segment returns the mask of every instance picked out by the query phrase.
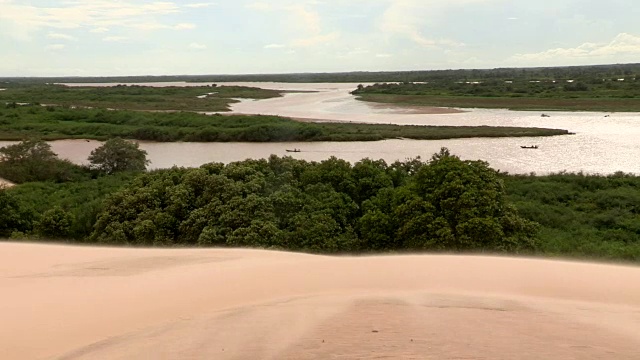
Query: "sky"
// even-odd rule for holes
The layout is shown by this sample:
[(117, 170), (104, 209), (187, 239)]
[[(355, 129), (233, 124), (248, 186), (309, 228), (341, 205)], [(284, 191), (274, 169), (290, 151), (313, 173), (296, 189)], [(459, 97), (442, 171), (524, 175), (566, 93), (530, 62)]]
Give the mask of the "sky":
[(225, 74), (416, 70), (580, 65), (640, 62), (640, 7), (635, 0), (299, 0), (191, 0), (157, 1), (123, 0), (0, 0), (0, 76), (89, 76)]

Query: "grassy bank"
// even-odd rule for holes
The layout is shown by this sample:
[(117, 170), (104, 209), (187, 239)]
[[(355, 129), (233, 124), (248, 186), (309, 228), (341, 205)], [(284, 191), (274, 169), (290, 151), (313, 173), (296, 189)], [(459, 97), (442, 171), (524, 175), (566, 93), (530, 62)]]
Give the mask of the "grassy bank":
[(114, 137), (153, 141), (229, 142), (233, 141), (250, 142), (303, 141), (371, 141), (397, 138), (420, 139), (439, 139), (481, 137), (501, 137), (546, 136), (567, 134), (567, 130), (535, 128), (501, 127), (490, 127), (410, 126), (334, 123), (304, 123), (285, 118), (273, 116), (234, 115), (230, 116), (216, 115), (210, 116), (188, 112), (169, 113), (159, 112), (116, 111), (92, 109), (72, 109), (60, 107), (20, 106), (0, 109), (0, 140), (18, 140), (34, 137), (50, 140), (79, 138), (103, 140)]
[(550, 256), (570, 256), (574, 257), (640, 261), (640, 177), (620, 173), (607, 176), (563, 173), (544, 176), (512, 175), (503, 177), (509, 199), (518, 209), (522, 216), (541, 225), (540, 239), (537, 252)]
[(536, 111), (577, 111), (612, 112), (640, 112), (640, 99), (618, 99), (584, 98), (567, 99), (551, 98), (505, 97), (486, 97), (422, 95), (371, 94), (360, 94), (356, 99), (371, 102), (390, 104), (418, 106), (462, 108), (486, 108), (505, 109), (525, 111), (529, 110)]
[(611, 112), (640, 111), (640, 81), (633, 76), (627, 76), (617, 79), (605, 79), (593, 76), (583, 76), (579, 79), (553, 78), (524, 79), (518, 78), (484, 78), (444, 79), (423, 83), (380, 83), (368, 86), (360, 86), (352, 92), (359, 99), (365, 101), (406, 105), (470, 108), (501, 108), (520, 110), (596, 111)]
[(213, 84), (209, 86), (185, 87), (154, 87), (130, 85), (126, 86), (100, 87), (68, 87), (60, 85), (9, 83), (2, 86), (7, 89), (0, 92), (0, 104), (9, 103), (53, 104), (69, 107), (72, 106), (98, 108), (158, 111), (170, 110), (183, 111), (228, 111), (230, 104), (238, 102), (237, 98), (264, 99), (282, 96), (278, 91), (247, 87), (233, 86), (217, 86)]

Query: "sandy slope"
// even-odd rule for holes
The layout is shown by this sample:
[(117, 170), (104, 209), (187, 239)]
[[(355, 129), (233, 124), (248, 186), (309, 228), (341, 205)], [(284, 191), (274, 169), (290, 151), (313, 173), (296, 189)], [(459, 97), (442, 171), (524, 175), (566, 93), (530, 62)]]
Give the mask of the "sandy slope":
[(5, 188), (6, 188), (14, 186), (15, 185), (11, 182), (2, 178), (0, 178), (0, 189)]
[(364, 358), (443, 359), (640, 359), (640, 268), (512, 258), (431, 255), (345, 258), (247, 250), (148, 250), (0, 243), (0, 359), (341, 359)]

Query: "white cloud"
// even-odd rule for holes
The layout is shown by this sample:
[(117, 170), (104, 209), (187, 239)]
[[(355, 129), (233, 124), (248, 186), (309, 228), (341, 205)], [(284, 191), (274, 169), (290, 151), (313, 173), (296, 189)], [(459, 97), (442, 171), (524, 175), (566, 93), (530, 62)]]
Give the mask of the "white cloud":
[(577, 59), (588, 60), (611, 59), (622, 56), (633, 57), (640, 57), (640, 37), (625, 33), (619, 33), (611, 42), (604, 44), (600, 44), (587, 42), (573, 48), (557, 48), (535, 53), (515, 54), (507, 61), (523, 64), (532, 64), (547, 63), (551, 61), (558, 63), (564, 63), (568, 61), (576, 61)]
[(283, 44), (269, 44), (264, 46), (265, 49), (273, 49), (284, 48), (287, 46)]
[(105, 27), (97, 27), (99, 28), (95, 28), (89, 31), (92, 33), (104, 33), (109, 32), (109, 29)]
[(194, 42), (194, 43), (189, 44), (189, 48), (195, 50), (203, 50), (207, 48), (207, 46), (203, 44), (197, 43)]
[(119, 36), (106, 36), (108, 37), (104, 37), (102, 40), (106, 42), (122, 42), (128, 40), (128, 38), (127, 37)]
[(177, 30), (188, 30), (196, 28), (196, 25), (191, 23), (182, 23), (175, 25), (173, 28)]
[(374, 55), (378, 58), (389, 58), (393, 56), (392, 54), (382, 53), (381, 53)]
[(494, 2), (499, 0), (450, 0), (446, 1), (428, 0), (397, 0), (392, 2), (383, 15), (380, 28), (386, 35), (399, 35), (409, 39), (422, 46), (429, 47), (456, 47), (465, 46), (462, 42), (450, 39), (425, 35), (421, 29), (428, 25), (432, 25), (436, 23), (440, 17), (439, 16), (447, 7), (458, 6), (474, 3)]
[(47, 38), (54, 39), (71, 41), (75, 41), (77, 39), (74, 37), (66, 34), (56, 33), (49, 33), (48, 35), (47, 33)]
[(340, 32), (336, 31), (328, 33), (323, 31), (322, 24), (322, 20), (320, 15), (317, 11), (313, 11), (306, 8), (305, 5), (317, 5), (321, 2), (312, 1), (308, 1), (295, 5), (282, 8), (289, 12), (289, 18), (292, 20), (287, 23), (291, 25), (289, 30), (295, 38), (289, 42), (289, 46), (294, 47), (312, 47), (336, 41), (340, 38)]
[(305, 38), (297, 39), (292, 42), (292, 46), (297, 47), (310, 47), (319, 45), (337, 40), (341, 35), (337, 32), (332, 32), (332, 33), (321, 35), (317, 35)]
[(185, 7), (192, 8), (203, 8), (215, 5), (215, 3), (193, 3), (185, 5)]
[(157, 15), (165, 15), (179, 12), (180, 8), (172, 2), (157, 2), (145, 3), (134, 0), (113, 1), (109, 0), (98, 0), (86, 1), (72, 0), (61, 2), (60, 6), (54, 7), (39, 6), (5, 0), (2, 4), (2, 8), (0, 12), (0, 21), (17, 24), (32, 31), (42, 28), (73, 29), (82, 27), (105, 28), (116, 26), (130, 27), (141, 22), (141, 19), (150, 18)]
[(266, 2), (254, 2), (249, 4), (245, 5), (245, 8), (258, 11), (267, 11), (272, 9), (272, 5)]
[(63, 44), (51, 44), (46, 46), (45, 49), (51, 51), (56, 51), (61, 50), (65, 48), (65, 45)]
[(291, 13), (291, 17), (298, 25), (301, 28), (305, 31), (312, 34), (319, 34), (321, 31), (321, 22), (319, 14), (316, 12), (308, 10), (302, 5), (295, 5), (287, 8)]
[(196, 24), (186, 23), (182, 23), (174, 25), (168, 25), (155, 22), (149, 22), (147, 23), (140, 23), (131, 25), (131, 27), (137, 29), (147, 31), (160, 30), (164, 29), (183, 30), (190, 30), (196, 28)]

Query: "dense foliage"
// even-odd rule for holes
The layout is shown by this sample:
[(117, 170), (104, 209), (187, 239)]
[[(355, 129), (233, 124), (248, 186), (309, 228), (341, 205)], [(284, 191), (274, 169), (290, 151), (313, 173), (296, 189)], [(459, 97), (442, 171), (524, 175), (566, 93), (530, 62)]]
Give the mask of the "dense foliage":
[(640, 177), (627, 174), (619, 173), (607, 176), (562, 173), (547, 176), (521, 175), (503, 176), (510, 199), (523, 217), (541, 224), (539, 251), (548, 255), (564, 255), (569, 254), (582, 257), (594, 257), (614, 259), (640, 260)]
[[(500, 181), (480, 163), (459, 161), (444, 154), (439, 161), (427, 166), (416, 160), (387, 165), (380, 161), (364, 160), (354, 166), (335, 158), (316, 164), (286, 158), (241, 162), (228, 165), (210, 164), (197, 169), (174, 169), (152, 172), (139, 177), (134, 173), (120, 173), (89, 180), (61, 183), (28, 183), (0, 192), (0, 236), (58, 238), (66, 233), (65, 239), (79, 242), (96, 241), (134, 244), (259, 246), (314, 251), (385, 251), (391, 249), (526, 251), (532, 247), (534, 254), (614, 259), (640, 261), (640, 177), (622, 174), (606, 176), (578, 174), (557, 174), (545, 176), (496, 174)], [(534, 223), (540, 224), (537, 237), (527, 236)], [(480, 242), (468, 243), (474, 234), (482, 235)], [(111, 232), (113, 237), (104, 236), (102, 231)], [(493, 206), (497, 199), (503, 208)]]
[(320, 252), (411, 250), (480, 250), (503, 251), (533, 250), (536, 226), (518, 216), (515, 210), (506, 203), (503, 184), (495, 172), (482, 162), (463, 161), (443, 151), (427, 163), (397, 163), (390, 166), (382, 161), (363, 160), (352, 166), (347, 162), (333, 158), (316, 164), (292, 159), (272, 157), (268, 160), (252, 160), (228, 165), (210, 164), (197, 169), (173, 169), (145, 174), (121, 191), (109, 197), (96, 223), (90, 242), (147, 245), (213, 245), (269, 247)]
[[(0, 190), (0, 236), (5, 238), (11, 235), (15, 238), (41, 236), (48, 238), (66, 239), (76, 241), (83, 241), (91, 234), (98, 214), (101, 210), (106, 197), (120, 189), (136, 177), (138, 173), (123, 172), (112, 175), (79, 181), (59, 183), (51, 182), (35, 182), (19, 185), (6, 190)], [(61, 233), (55, 233), (50, 225), (55, 215), (60, 213), (58, 209), (62, 209), (68, 216), (62, 216), (71, 222), (69, 227)], [(46, 213), (48, 215), (42, 225), (40, 225)]]
[(640, 111), (640, 81), (633, 74), (621, 77), (608, 78), (584, 76), (578, 79), (556, 78), (539, 78), (535, 81), (528, 78), (512, 79), (514, 78), (463, 79), (452, 81), (436, 81), (416, 83), (407, 82), (401, 83), (378, 83), (367, 86), (360, 86), (351, 93), (359, 96), (359, 99), (367, 101), (437, 106), (554, 110), (630, 111)]
[(101, 172), (108, 174), (112, 174), (116, 172), (129, 171), (144, 171), (149, 162), (146, 157), (148, 153), (144, 150), (140, 149), (138, 143), (128, 141), (118, 138), (114, 138), (108, 140), (102, 145), (91, 152), (88, 158), (91, 167), (96, 169)]
[[(29, 184), (5, 191), (4, 195), (19, 200), (23, 208), (31, 210), (33, 233), (48, 237), (70, 237), (83, 241), (116, 244), (157, 245), (244, 246), (291, 249), (316, 252), (434, 250), (530, 251), (535, 248), (536, 225), (518, 216), (506, 202), (503, 184), (495, 171), (480, 161), (463, 161), (443, 150), (427, 163), (414, 160), (387, 165), (384, 161), (363, 160), (353, 165), (335, 158), (318, 163), (275, 157), (265, 160), (251, 160), (225, 165), (214, 163), (195, 169), (176, 168), (143, 174), (127, 185), (128, 177), (113, 178), (109, 176), (78, 184)], [(3, 231), (25, 231), (25, 226), (12, 225)], [(37, 196), (48, 189), (44, 199)]]
[(154, 112), (115, 111), (92, 109), (72, 109), (60, 107), (21, 106), (14, 108), (0, 107), (0, 139), (9, 140), (20, 140), (26, 137), (37, 136), (47, 140), (77, 138), (87, 138), (103, 140), (115, 137), (141, 140), (166, 141), (227, 142), (231, 141), (252, 142), (295, 141), (369, 141), (398, 138), (425, 139), (465, 138), (470, 137), (544, 136), (567, 134), (566, 130), (534, 128), (477, 126), (473, 127), (439, 126), (414, 126), (332, 123), (304, 123), (276, 116), (236, 115), (231, 116), (215, 115), (210, 116), (187, 112), (174, 113)]
[(33, 182), (42, 181), (53, 181), (60, 182), (77, 180), (86, 178), (91, 175), (89, 169), (74, 164), (69, 161), (59, 159), (55, 153), (51, 150), (51, 146), (42, 140), (29, 139), (17, 144), (7, 146), (0, 148), (0, 177), (15, 183)]
[(1, 85), (5, 90), (0, 92), (0, 104), (22, 104), (26, 103), (37, 104), (46, 104), (64, 106), (140, 110), (224, 111), (228, 111), (230, 104), (238, 102), (237, 98), (265, 99), (281, 96), (279, 91), (237, 86), (218, 86), (214, 85), (200, 86), (181, 86), (157, 87), (130, 85), (125, 85), (98, 87), (70, 87), (40, 82), (11, 81)]

